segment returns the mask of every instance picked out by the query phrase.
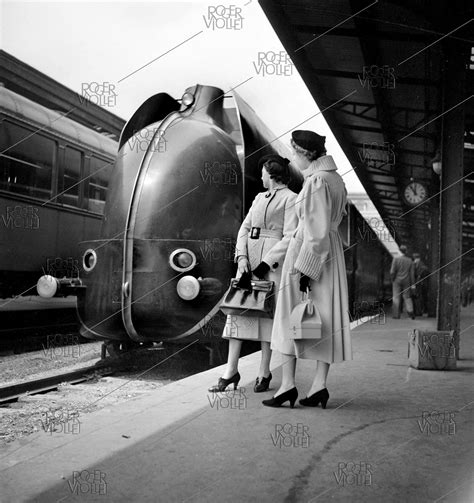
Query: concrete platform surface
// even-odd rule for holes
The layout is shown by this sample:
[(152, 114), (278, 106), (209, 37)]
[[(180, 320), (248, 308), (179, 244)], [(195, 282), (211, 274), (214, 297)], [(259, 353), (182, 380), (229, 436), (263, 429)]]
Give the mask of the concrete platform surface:
[[(385, 324), (366, 323), (353, 329), (354, 360), (331, 366), (328, 383), (330, 398), (327, 409), (298, 407), (266, 408), (260, 400), (272, 397), (280, 381), (281, 371), (277, 356), (273, 360), (273, 380), (269, 392), (254, 394), (253, 384), (258, 368), (260, 352), (243, 358), (240, 363), (241, 380), (238, 391), (216, 396), (207, 392), (208, 386), (215, 384), (223, 369), (219, 367), (165, 386), (158, 390), (119, 405), (81, 416), (80, 432), (76, 434), (51, 434), (42, 432), (11, 444), (0, 455), (0, 502), (5, 503), (26, 501), (45, 502), (84, 501), (111, 502), (324, 502), (474, 502), (473, 468), (474, 464), (473, 436), (474, 308), (462, 309), (461, 359), (454, 371), (419, 371), (407, 366), (407, 333), (413, 328), (434, 328), (435, 319), (387, 319)], [(299, 361), (297, 379), (300, 398), (305, 397), (313, 376), (314, 361)]]

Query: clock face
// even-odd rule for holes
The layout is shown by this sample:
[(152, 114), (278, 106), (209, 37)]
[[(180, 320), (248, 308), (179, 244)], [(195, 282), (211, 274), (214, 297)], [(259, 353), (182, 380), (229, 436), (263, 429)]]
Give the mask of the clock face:
[(427, 191), (425, 187), (421, 183), (413, 181), (408, 184), (405, 188), (403, 195), (406, 202), (411, 205), (417, 205), (423, 202), (427, 197)]

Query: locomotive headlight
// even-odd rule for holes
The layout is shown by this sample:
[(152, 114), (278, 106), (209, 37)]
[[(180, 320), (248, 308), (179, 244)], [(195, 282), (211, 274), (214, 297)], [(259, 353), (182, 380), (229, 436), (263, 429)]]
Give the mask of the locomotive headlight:
[(186, 272), (194, 268), (197, 262), (196, 255), (192, 251), (183, 248), (174, 250), (170, 255), (169, 262), (170, 266), (175, 270), (179, 272)]
[(184, 276), (178, 281), (177, 286), (177, 292), (180, 297), (184, 300), (191, 300), (195, 299), (198, 295), (200, 290), (200, 283), (195, 277), (191, 276)]
[(48, 275), (44, 275), (38, 280), (37, 285), (37, 291), (40, 297), (47, 298), (52, 298), (56, 293), (58, 289), (58, 282), (56, 278), (52, 276)]
[(182, 104), (187, 107), (191, 105), (194, 101), (194, 96), (192, 93), (186, 92), (182, 97)]
[(95, 250), (91, 249), (87, 249), (89, 250), (86, 250), (83, 256), (83, 267), (86, 272), (90, 272), (95, 266), (97, 262), (97, 256)]

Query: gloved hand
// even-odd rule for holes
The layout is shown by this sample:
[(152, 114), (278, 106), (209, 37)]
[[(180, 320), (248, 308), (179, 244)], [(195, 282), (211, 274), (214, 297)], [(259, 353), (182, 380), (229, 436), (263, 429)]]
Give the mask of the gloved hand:
[(305, 293), (311, 291), (310, 284), (311, 278), (301, 273), (300, 280), (300, 291)]
[(243, 256), (239, 256), (238, 261), (238, 270), (240, 274), (243, 274), (245, 272), (250, 272), (250, 266), (248, 258), (246, 256), (242, 255)]
[(270, 271), (270, 266), (266, 263), (262, 261), (254, 270), (253, 273), (257, 278), (262, 279), (264, 279), (265, 275)]
[(252, 290), (251, 281), (251, 273), (249, 272), (244, 272), (241, 276), (237, 284), (237, 287), (242, 289), (251, 290)]

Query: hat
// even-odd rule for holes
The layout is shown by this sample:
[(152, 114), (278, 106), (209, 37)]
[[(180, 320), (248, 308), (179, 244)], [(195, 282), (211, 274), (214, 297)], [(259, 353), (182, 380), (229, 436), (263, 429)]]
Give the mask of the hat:
[(263, 167), (262, 166), (268, 162), (274, 162), (282, 166), (282, 167), (286, 167), (288, 166), (290, 162), (288, 159), (276, 154), (269, 154), (271, 155), (266, 155), (259, 159), (258, 165), (259, 169)]
[(321, 151), (325, 150), (325, 136), (321, 136), (314, 132), (306, 130), (297, 130), (292, 132), (292, 138), (295, 143), (300, 147), (306, 150), (311, 151)]

